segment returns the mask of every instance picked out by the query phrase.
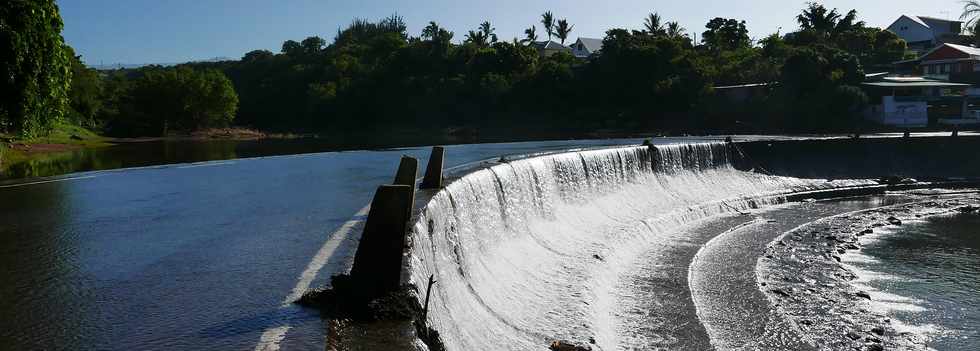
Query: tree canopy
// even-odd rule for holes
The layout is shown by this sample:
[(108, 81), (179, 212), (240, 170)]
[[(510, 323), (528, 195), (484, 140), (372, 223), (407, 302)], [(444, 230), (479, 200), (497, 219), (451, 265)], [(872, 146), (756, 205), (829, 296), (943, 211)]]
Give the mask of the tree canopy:
[(65, 116), (69, 110), (69, 92), (71, 81), (73, 55), (61, 36), (63, 23), (54, 0), (8, 0), (0, 4), (0, 78), (0, 131), (14, 132), (26, 136), (42, 135), (50, 126), (52, 122)]

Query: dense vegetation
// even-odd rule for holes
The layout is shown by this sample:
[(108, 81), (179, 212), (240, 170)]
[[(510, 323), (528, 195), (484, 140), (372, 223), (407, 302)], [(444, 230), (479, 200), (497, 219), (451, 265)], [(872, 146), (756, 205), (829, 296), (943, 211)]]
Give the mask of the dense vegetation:
[(64, 43), (61, 33), (63, 24), (54, 0), (6, 0), (0, 7), (0, 131), (13, 130), (27, 136), (34, 136), (45, 132), (53, 122), (63, 117), (68, 110), (68, 93), (71, 77), (70, 63), (71, 51)]
[[(868, 98), (858, 87), (867, 69), (882, 69), (905, 56), (905, 43), (891, 32), (866, 26), (854, 11), (843, 13), (810, 3), (797, 18), (800, 28), (787, 34), (776, 33), (756, 42), (749, 37), (745, 21), (719, 17), (707, 22), (701, 41), (696, 43), (676, 22), (665, 22), (656, 13), (646, 17), (641, 30), (617, 28), (606, 31), (601, 54), (583, 60), (562, 52), (542, 58), (532, 44), (539, 38), (536, 26), (528, 27), (525, 38), (500, 41), (491, 22), (485, 22), (460, 37), (431, 21), (417, 37), (408, 33), (403, 19), (395, 15), (375, 22), (356, 20), (338, 32), (332, 43), (318, 37), (284, 42), (279, 53), (262, 50), (247, 52), (241, 60), (98, 72), (85, 68), (76, 57), (70, 64), (72, 81), (69, 118), (118, 136), (159, 135), (174, 131), (232, 124), (270, 131), (336, 134), (409, 129), (442, 133), (446, 129), (487, 131), (496, 133), (577, 132), (601, 129), (700, 133), (738, 131), (776, 132), (850, 130)], [(768, 92), (748, 101), (734, 102), (717, 93), (715, 86), (765, 82)], [(569, 40), (575, 25), (547, 11), (540, 22), (548, 39)], [(25, 125), (6, 122), (3, 128), (26, 131)]]

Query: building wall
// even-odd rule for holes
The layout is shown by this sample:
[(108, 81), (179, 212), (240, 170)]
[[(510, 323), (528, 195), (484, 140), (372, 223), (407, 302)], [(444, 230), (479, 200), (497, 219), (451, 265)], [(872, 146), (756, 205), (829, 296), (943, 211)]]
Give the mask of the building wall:
[(902, 16), (890, 26), (887, 29), (895, 33), (900, 37), (908, 42), (933, 41), (935, 38), (933, 31), (929, 28), (911, 19), (906, 16)]
[(881, 105), (872, 105), (865, 112), (866, 118), (880, 124), (892, 126), (917, 127), (924, 127), (928, 125), (928, 104), (924, 101), (896, 101), (895, 97), (891, 96), (883, 96)]

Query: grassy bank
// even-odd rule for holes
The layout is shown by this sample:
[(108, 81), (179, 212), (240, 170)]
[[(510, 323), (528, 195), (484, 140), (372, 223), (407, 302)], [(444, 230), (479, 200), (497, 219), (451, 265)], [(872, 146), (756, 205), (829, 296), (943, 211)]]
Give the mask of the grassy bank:
[(112, 145), (109, 138), (103, 137), (85, 128), (58, 121), (51, 132), (47, 136), (32, 138), (20, 138), (10, 135), (0, 134), (0, 173), (13, 165), (21, 163), (59, 157), (77, 149)]

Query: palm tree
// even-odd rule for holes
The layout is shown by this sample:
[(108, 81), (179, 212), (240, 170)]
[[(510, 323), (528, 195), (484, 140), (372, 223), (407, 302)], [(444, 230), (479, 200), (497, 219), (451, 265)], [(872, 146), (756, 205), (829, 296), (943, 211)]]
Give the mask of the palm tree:
[(654, 35), (654, 36), (662, 34), (664, 30), (661, 16), (656, 13), (649, 13), (644, 21), (644, 27), (646, 32), (650, 35)]
[(963, 1), (964, 5), (963, 11), (960, 17), (961, 20), (965, 20), (964, 27), (971, 29), (972, 34), (977, 35), (977, 24), (980, 23), (980, 1), (970, 0), (966, 1)]
[(554, 17), (551, 11), (548, 11), (542, 14), (542, 18), (541, 23), (543, 24), (545, 31), (548, 36), (548, 40), (550, 41), (555, 33), (555, 26)]
[(856, 29), (862, 28), (866, 25), (864, 21), (857, 21), (857, 11), (852, 9), (844, 16), (840, 18), (837, 22), (834, 27), (834, 34), (841, 33), (849, 31)]
[(488, 41), (489, 45), (495, 43), (499, 40), (495, 33), (495, 29), (488, 20), (480, 24), (479, 30)]
[(421, 37), (422, 39), (431, 40), (435, 39), (439, 34), (442, 29), (436, 22), (430, 21), (428, 25), (422, 30)]
[(478, 30), (476, 31), (470, 30), (465, 36), (465, 42), (472, 43), (479, 47), (483, 47), (487, 46), (487, 38), (482, 31)]
[(557, 37), (560, 39), (560, 43), (563, 45), (571, 32), (574, 26), (569, 24), (566, 19), (562, 19), (557, 22), (556, 30), (555, 28)]
[(678, 22), (674, 21), (670, 21), (672, 22), (667, 22), (666, 27), (665, 34), (668, 38), (672, 39), (676, 39), (688, 36), (686, 35), (686, 29), (680, 26)]
[(532, 44), (538, 40), (538, 37), (536, 33), (536, 28), (535, 26), (531, 26), (531, 27), (525, 30), (524, 32), (526, 36), (525, 37), (521, 42), (529, 45)]
[(810, 2), (807, 7), (801, 14), (797, 16), (797, 21), (800, 25), (801, 29), (813, 31), (828, 37), (836, 28), (838, 21), (842, 18), (835, 8), (828, 11), (824, 6), (814, 2)]

